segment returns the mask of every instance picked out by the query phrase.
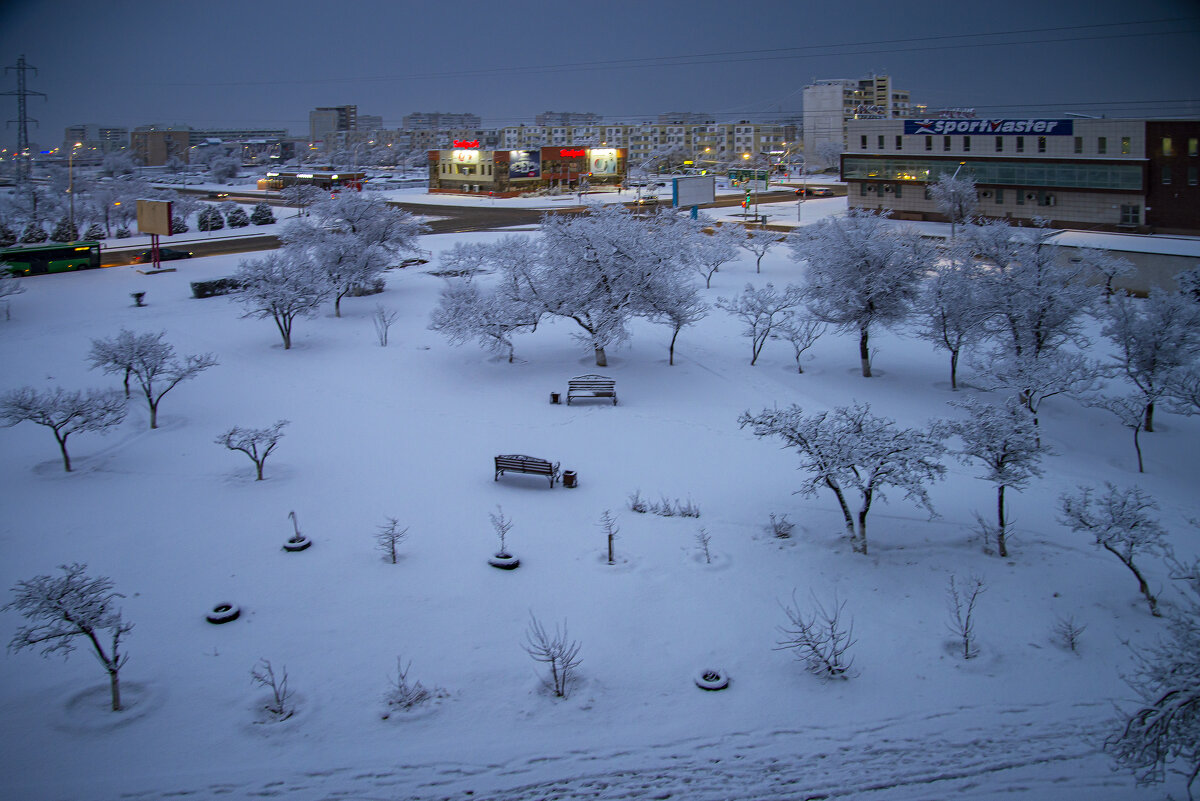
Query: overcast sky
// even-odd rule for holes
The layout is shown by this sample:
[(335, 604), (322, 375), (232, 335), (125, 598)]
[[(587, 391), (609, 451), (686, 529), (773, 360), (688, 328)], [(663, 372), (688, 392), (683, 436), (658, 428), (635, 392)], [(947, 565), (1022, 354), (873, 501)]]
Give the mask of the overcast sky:
[[(27, 74), (27, 88), (48, 95), (28, 98), (31, 142), (59, 145), (66, 124), (285, 128), (295, 135), (307, 135), (309, 110), (318, 106), (357, 104), (360, 114), (382, 115), (386, 127), (398, 127), (403, 116), (414, 111), (473, 112), (489, 127), (528, 122), (540, 111), (592, 111), (616, 121), (646, 119), (668, 111), (708, 112), (720, 121), (800, 112), (802, 87), (816, 79), (884, 74), (928, 107), (971, 107), (988, 117), (1094, 115), (1200, 117), (1200, 3), (1195, 0), (1034, 0), (933, 2), (768, 0), (609, 0), (603, 3), (555, 3), (524, 0), (416, 2), (397, 0), (0, 0), (0, 50), (5, 66), (15, 66), (20, 55), (39, 72)], [(4, 120), (17, 120), (17, 97), (3, 95)], [(10, 148), (18, 141), (15, 121), (4, 128), (0, 142)], [(3, 91), (17, 89), (15, 69), (3, 75)]]

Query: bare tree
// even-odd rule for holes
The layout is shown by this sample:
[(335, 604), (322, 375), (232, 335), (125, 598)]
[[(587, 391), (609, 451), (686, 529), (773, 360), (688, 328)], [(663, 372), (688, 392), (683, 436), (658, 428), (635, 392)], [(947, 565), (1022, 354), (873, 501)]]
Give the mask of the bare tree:
[(396, 564), (398, 560), (398, 546), (407, 537), (408, 527), (400, 528), (398, 518), (388, 517), (385, 524), (377, 527), (378, 531), (376, 535), (377, 546), (387, 557), (392, 564)]
[(772, 333), (790, 311), (803, 302), (803, 291), (798, 287), (790, 285), (780, 293), (769, 283), (759, 290), (747, 283), (742, 294), (734, 298), (718, 298), (715, 305), (741, 320), (745, 324), (742, 333), (752, 340), (752, 355), (751, 366), (755, 365), (765, 343)]
[(779, 234), (761, 230), (757, 232), (747, 231), (739, 243), (741, 247), (756, 256), (756, 273), (761, 273), (761, 260), (771, 249), (783, 241)]
[(1188, 583), (1189, 595), (1180, 608), (1168, 610), (1168, 636), (1145, 652), (1135, 651), (1136, 667), (1134, 674), (1125, 680), (1139, 697), (1139, 707), (1118, 722), (1119, 731), (1106, 741), (1105, 750), (1122, 766), (1132, 771), (1139, 782), (1147, 784), (1163, 781), (1168, 767), (1175, 763), (1182, 763), (1182, 769), (1174, 769), (1186, 778), (1188, 798), (1194, 799), (1192, 788), (1200, 774), (1200, 560), (1192, 565), (1189, 576), (1180, 576)]
[(431, 689), (424, 687), (420, 681), (410, 680), (408, 676), (412, 661), (405, 663), (402, 657), (397, 656), (396, 676), (391, 678), (389, 689), (385, 697), (388, 706), (403, 711), (410, 711), (436, 698), (442, 697), (447, 693), (439, 687)]
[(975, 620), (975, 610), (978, 598), (987, 589), (983, 579), (977, 576), (972, 576), (961, 584), (951, 575), (947, 590), (947, 605), (950, 617), (947, 627), (961, 644), (963, 659), (973, 659), (979, 652), (974, 632)]
[(1085, 405), (1106, 409), (1116, 416), (1121, 424), (1132, 432), (1138, 466), (1139, 473), (1144, 473), (1144, 463), (1142, 450), (1140, 444), (1140, 433), (1144, 430), (1147, 408), (1143, 399), (1135, 396), (1098, 396), (1085, 399)]
[(574, 671), (582, 661), (579, 655), (580, 643), (569, 640), (565, 620), (561, 628), (556, 625), (553, 635), (548, 634), (542, 624), (531, 614), (531, 620), (526, 632), (526, 641), (523, 648), (535, 661), (549, 665), (550, 675), (547, 685), (554, 693), (556, 697), (567, 697), (572, 682)]
[(705, 528), (700, 528), (695, 536), (695, 540), (701, 551), (704, 556), (706, 564), (711, 564), (712, 559), (710, 549), (711, 536)]
[(286, 420), (279, 420), (270, 427), (257, 429), (233, 427), (216, 438), (213, 442), (224, 446), (233, 451), (242, 451), (254, 462), (257, 474), (256, 480), (263, 480), (263, 469), (266, 459), (275, 448), (282, 437), (282, 429), (290, 422)]
[(1114, 284), (1117, 278), (1134, 274), (1136, 270), (1135, 266), (1125, 258), (1117, 256), (1105, 250), (1090, 248), (1081, 248), (1076, 258), (1089, 267), (1092, 273), (1093, 279), (1102, 283), (1105, 301), (1107, 304), (1115, 293)]
[(62, 576), (41, 575), (13, 586), (15, 598), (1, 609), (19, 611), (30, 623), (19, 628), (8, 646), (15, 651), (38, 646), (44, 656), (60, 651), (67, 655), (73, 650), (76, 638), (83, 637), (91, 644), (94, 654), (104, 667), (109, 677), (112, 711), (122, 710), (119, 673), (129, 657), (120, 650), (121, 639), (132, 630), (133, 624), (124, 622), (114, 600), (125, 597), (113, 591), (113, 582), (107, 577), (92, 578), (86, 575), (86, 564), (61, 565)]
[(1057, 619), (1053, 628), (1054, 635), (1062, 646), (1073, 652), (1077, 652), (1080, 639), (1087, 626), (1077, 622), (1073, 616), (1066, 616)]
[[(908, 498), (934, 514), (926, 486), (944, 475), (945, 468), (938, 460), (945, 449), (941, 442), (942, 432), (935, 427), (929, 431), (898, 428), (893, 420), (872, 415), (868, 403), (807, 415), (795, 404), (785, 409), (765, 410), (756, 417), (744, 412), (739, 418), (739, 426), (750, 426), (757, 437), (776, 436), (783, 440), (786, 446), (796, 450), (801, 459), (801, 469), (808, 473), (798, 492), (811, 495), (826, 487), (833, 492), (843, 514), (846, 533), (854, 550), (865, 555), (868, 551), (866, 528), (867, 516), (876, 498), (885, 499), (885, 489), (893, 487), (902, 490)], [(855, 490), (859, 493), (860, 503), (857, 512), (851, 510), (847, 493)]]
[(1169, 547), (1165, 539), (1165, 532), (1159, 523), (1148, 516), (1148, 511), (1157, 509), (1157, 503), (1139, 488), (1131, 487), (1123, 490), (1106, 481), (1104, 494), (1096, 494), (1093, 488), (1080, 486), (1077, 495), (1065, 494), (1060, 497), (1060, 522), (1076, 532), (1087, 533), (1094, 537), (1096, 544), (1116, 556), (1136, 577), (1140, 591), (1146, 599), (1152, 615), (1161, 616), (1156, 598), (1150, 590), (1148, 583), (1134, 561), (1137, 554), (1144, 552), (1169, 554)]
[(942, 174), (936, 182), (927, 186), (929, 194), (941, 213), (949, 219), (952, 225), (951, 238), (955, 238), (957, 225), (970, 221), (978, 212), (978, 196), (974, 177), (969, 175), (959, 178), (954, 175)]
[(95, 431), (103, 433), (124, 420), (126, 413), (126, 402), (119, 392), (111, 390), (68, 391), (61, 388), (40, 392), (28, 386), (0, 395), (0, 426), (10, 427), (27, 420), (51, 429), (59, 446), (65, 471), (71, 472), (71, 462), (67, 449), (67, 439), (72, 433)]
[(620, 529), (616, 525), (616, 519), (607, 508), (602, 515), (599, 525), (606, 535), (608, 564), (613, 565), (615, 561), (614, 542)]
[(711, 226), (711, 234), (701, 233), (693, 238), (690, 255), (694, 269), (705, 279), (706, 289), (711, 287), (711, 277), (725, 264), (738, 258), (738, 248), (745, 239), (745, 232), (739, 227), (726, 227), (706, 219), (706, 224)]
[(793, 312), (784, 316), (777, 328), (780, 336), (788, 341), (793, 347), (798, 373), (804, 373), (801, 360), (804, 353), (813, 346), (826, 329), (825, 324)]
[(121, 328), (119, 334), (109, 339), (93, 339), (89, 359), (92, 367), (101, 369), (106, 373), (123, 374), (126, 397), (129, 397), (130, 377), (136, 379), (149, 405), (151, 429), (157, 429), (157, 415), (160, 402), (167, 393), (181, 382), (194, 378), (202, 371), (219, 363), (212, 354), (186, 355), (182, 362), (176, 358), (173, 346), (162, 340), (166, 332), (139, 334)]
[(916, 330), (918, 336), (949, 352), (951, 387), (957, 392), (957, 367), (964, 348), (982, 339), (987, 333), (986, 324), (994, 311), (985, 303), (979, 288), (981, 276), (969, 248), (953, 247), (950, 256), (933, 267), (932, 275), (926, 280), (917, 308), (925, 324)]
[(269, 689), (272, 694), (271, 701), (262, 707), (276, 723), (290, 718), (295, 712), (295, 707), (292, 702), (293, 692), (289, 687), (286, 667), (282, 668), (280, 675), (276, 674), (270, 661), (264, 658), (259, 660), (258, 664), (251, 670), (251, 679), (254, 684)]
[(853, 658), (847, 652), (857, 642), (853, 637), (853, 621), (844, 624), (841, 619), (844, 612), (845, 602), (838, 602), (836, 595), (832, 604), (828, 609), (813, 594), (812, 599), (813, 608), (807, 613), (800, 609), (793, 590), (791, 605), (781, 605), (790, 625), (777, 627), (782, 636), (774, 650), (791, 650), (799, 661), (803, 661), (810, 672), (824, 679), (849, 679), (852, 675)]
[(506, 546), (506, 538), (513, 525), (513, 521), (505, 516), (501, 506), (497, 504), (497, 509), (496, 513), (489, 513), (489, 519), (499, 540), (500, 545), (499, 549), (495, 554), (499, 557), (506, 557), (510, 556)]
[(373, 311), (372, 318), (374, 326), (380, 346), (385, 348), (388, 344), (389, 330), (399, 316), (399, 312), (392, 310), (385, 309), (382, 305), (377, 305)]

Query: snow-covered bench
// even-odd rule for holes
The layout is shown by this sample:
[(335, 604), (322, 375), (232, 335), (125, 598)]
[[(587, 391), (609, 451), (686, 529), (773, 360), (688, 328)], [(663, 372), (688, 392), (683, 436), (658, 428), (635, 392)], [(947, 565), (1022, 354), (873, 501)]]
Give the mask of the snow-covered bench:
[(547, 476), (550, 481), (550, 486), (553, 487), (559, 475), (559, 462), (552, 463), (546, 460), (534, 457), (513, 454), (495, 456), (495, 476), (494, 480), (498, 480), (501, 475), (506, 472), (516, 472)]
[(617, 396), (615, 390), (615, 379), (599, 375), (582, 375), (569, 379), (568, 386), (567, 404), (570, 405), (571, 399), (582, 398), (611, 398), (613, 405), (617, 405)]

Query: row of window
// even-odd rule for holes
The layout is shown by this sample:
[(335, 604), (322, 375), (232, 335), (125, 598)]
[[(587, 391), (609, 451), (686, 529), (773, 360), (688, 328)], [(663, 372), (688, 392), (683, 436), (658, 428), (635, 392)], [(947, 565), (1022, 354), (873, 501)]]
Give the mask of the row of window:
[[(1065, 162), (1042, 163), (1036, 162), (1002, 162), (972, 161), (969, 166), (969, 174), (980, 184), (1043, 187), (1065, 187), (1135, 191), (1143, 191), (1143, 175), (1141, 165), (1133, 163), (1081, 164)], [(843, 161), (844, 177), (849, 180), (878, 180), (935, 182), (943, 174), (953, 173), (960, 166), (951, 161), (936, 161), (917, 158), (887, 158), (883, 159), (846, 156)]]
[[(973, 139), (986, 141), (987, 136), (962, 136), (962, 152), (972, 152)], [(1026, 136), (1012, 137), (1012, 150), (1017, 153), (1026, 153)], [(1132, 151), (1131, 136), (1120, 137), (1120, 154), (1129, 156)], [(993, 152), (1001, 153), (1006, 151), (1006, 136), (994, 136)], [(1097, 137), (1096, 153), (1101, 155), (1108, 154), (1108, 137)], [(1047, 136), (1029, 137), (1036, 140), (1036, 153), (1047, 153)], [(941, 136), (943, 153), (952, 150), (952, 135)], [(928, 152), (934, 151), (934, 136), (927, 134), (924, 138), (924, 149)], [(1074, 151), (1077, 155), (1083, 153), (1084, 137), (1074, 137)], [(897, 151), (903, 150), (903, 135), (894, 135), (894, 146)], [(885, 135), (877, 135), (877, 150), (885, 150)], [(868, 150), (868, 134), (860, 136), (860, 149)], [(1170, 155), (1170, 138), (1164, 140), (1164, 155)], [(1196, 139), (1189, 139), (1189, 144), (1191, 151), (1188, 155), (1195, 155)]]
[[(1188, 186), (1198, 186), (1198, 167), (1189, 165), (1186, 169), (1186, 178)], [(1164, 185), (1171, 185), (1173, 181), (1173, 173), (1170, 165), (1163, 165), (1161, 169), (1161, 183)]]
[[(1045, 207), (1056, 206), (1056, 195), (1041, 190), (1029, 191), (1023, 188), (1016, 188), (1013, 194), (1015, 205), (1022, 206), (1028, 204)], [(859, 187), (859, 196), (876, 195), (882, 196), (891, 195), (897, 198), (903, 197), (903, 184), (883, 184), (861, 183)], [(1121, 204), (1120, 209), (1120, 225), (1141, 225), (1141, 207), (1137, 204)], [(1006, 197), (1005, 188), (985, 189), (980, 194), (980, 201), (991, 199), (995, 205), (1004, 205)], [(926, 200), (933, 199), (927, 186), (924, 195)]]

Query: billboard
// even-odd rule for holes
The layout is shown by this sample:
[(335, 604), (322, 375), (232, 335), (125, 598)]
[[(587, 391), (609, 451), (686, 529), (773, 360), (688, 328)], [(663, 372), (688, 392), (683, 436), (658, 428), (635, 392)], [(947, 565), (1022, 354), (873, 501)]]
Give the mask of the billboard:
[(673, 179), (672, 202), (673, 207), (688, 207), (713, 202), (715, 198), (715, 176), (695, 176)]
[(999, 135), (1019, 135), (1064, 136), (1073, 135), (1073, 119), (1047, 120), (1017, 119), (976, 119), (966, 120), (944, 119), (926, 119), (922, 120), (904, 120), (904, 135), (990, 134)]
[(172, 204), (170, 201), (137, 199), (137, 224), (140, 233), (145, 234), (171, 235)]
[(594, 176), (603, 176), (616, 175), (618, 167), (618, 152), (616, 148), (590, 148), (588, 152), (589, 165), (588, 169)]
[(511, 150), (509, 154), (509, 179), (532, 178), (539, 178), (541, 173), (540, 150)]

